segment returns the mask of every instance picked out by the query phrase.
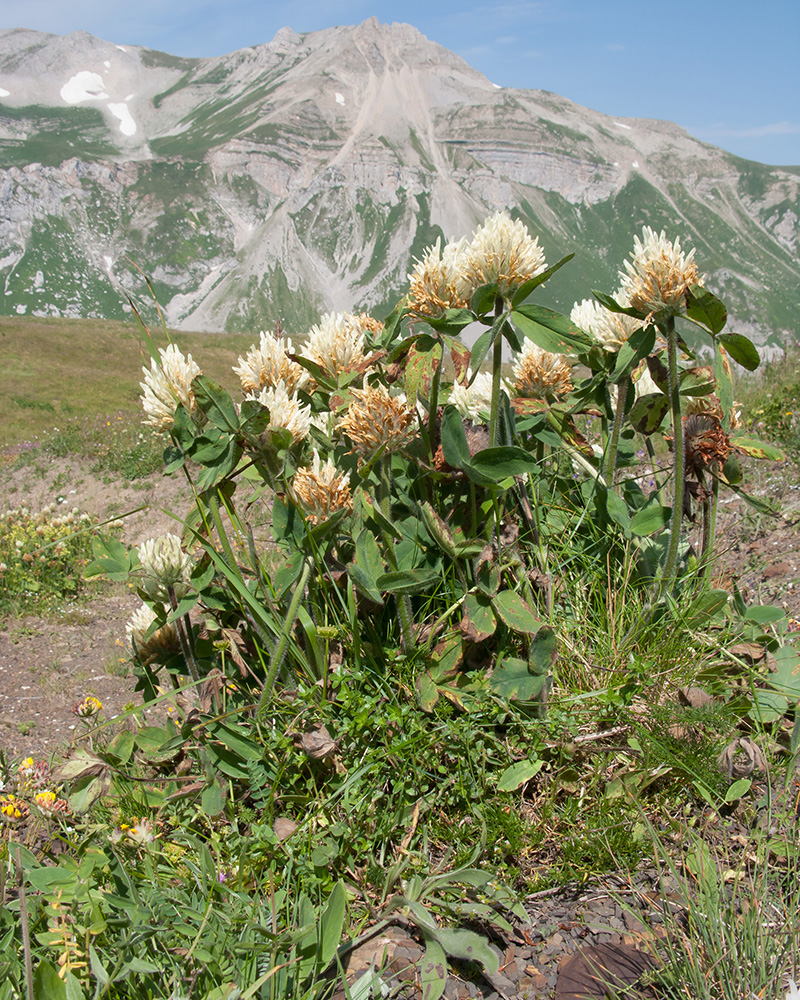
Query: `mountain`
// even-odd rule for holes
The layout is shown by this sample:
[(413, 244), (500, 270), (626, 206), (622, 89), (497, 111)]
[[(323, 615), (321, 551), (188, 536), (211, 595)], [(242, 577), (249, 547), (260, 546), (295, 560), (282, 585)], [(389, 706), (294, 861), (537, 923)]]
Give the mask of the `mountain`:
[(695, 139), (668, 121), (611, 118), (548, 92), (498, 88), (458, 57), (404, 24), (383, 25), (373, 18), (361, 24), (300, 35), (285, 27), (268, 43), (210, 59), (181, 58), (139, 47), (114, 45), (80, 31), (64, 37), (20, 29), (0, 33), (0, 313), (121, 317), (146, 292), (142, 272), (148, 273), (169, 323), (179, 328), (258, 331), (282, 316), (287, 330), (302, 334), (323, 310), (383, 309), (404, 291), (411, 260), (438, 237), (466, 236), (488, 214), (508, 206), (539, 236), (550, 263), (573, 251), (577, 257), (547, 285), (544, 302), (566, 311), (592, 288), (613, 291), (618, 269), (645, 223), (695, 248), (708, 285), (725, 299), (739, 329), (763, 344), (798, 338), (800, 307), (800, 167), (775, 168), (740, 159)]

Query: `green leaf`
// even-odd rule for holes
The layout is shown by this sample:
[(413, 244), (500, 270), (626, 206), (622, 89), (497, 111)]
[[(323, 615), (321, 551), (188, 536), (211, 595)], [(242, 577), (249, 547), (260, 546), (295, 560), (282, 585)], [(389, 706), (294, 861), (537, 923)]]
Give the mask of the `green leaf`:
[(775, 668), (765, 678), (766, 683), (777, 692), (793, 701), (800, 699), (800, 657), (794, 649), (788, 646), (783, 646), (775, 652)]
[(701, 396), (712, 394), (716, 387), (716, 380), (712, 366), (698, 366), (681, 372), (679, 376), (680, 395), (693, 396)]
[(33, 996), (38, 1000), (67, 1000), (66, 986), (60, 978), (54, 966), (48, 960), (43, 960), (38, 964), (33, 977)]
[(341, 941), (344, 924), (346, 905), (346, 892), (344, 883), (340, 880), (333, 888), (320, 920), (320, 934), (319, 957), (323, 967), (328, 965), (334, 957)]
[(655, 345), (657, 331), (653, 323), (635, 330), (622, 345), (616, 355), (614, 369), (609, 379), (610, 383), (617, 384), (630, 375), (639, 362), (651, 354)]
[(574, 258), (575, 254), (573, 253), (563, 258), (556, 263), (539, 274), (531, 278), (518, 288), (514, 294), (511, 301), (512, 307), (515, 308), (521, 304), (534, 290), (546, 281), (563, 266)]
[(272, 516), (271, 531), (276, 542), (291, 542), (295, 548), (301, 548), (305, 537), (305, 529), (301, 518), (294, 505), (284, 503), (279, 497), (275, 496), (272, 503)]
[(492, 603), (494, 608), (501, 620), (512, 630), (528, 634), (536, 634), (543, 625), (542, 621), (516, 592), (509, 590), (503, 590), (493, 596)]
[(731, 453), (722, 468), (721, 475), (728, 484), (739, 484), (743, 479), (743, 473), (740, 459), (735, 453)]
[(204, 375), (197, 375), (192, 382), (192, 386), (198, 406), (214, 425), (224, 431), (235, 432), (239, 429), (239, 420), (234, 403), (230, 395), (221, 385)]
[(445, 554), (452, 558), (456, 557), (457, 551), (454, 537), (449, 527), (428, 501), (424, 501), (419, 504), (419, 510), (424, 524), (432, 538)]
[(786, 613), (784, 609), (778, 606), (766, 605), (756, 605), (747, 609), (744, 616), (745, 620), (753, 622), (760, 625), (773, 624), (786, 618)]
[(629, 315), (635, 318), (642, 319), (646, 319), (646, 313), (633, 308), (620, 305), (612, 296), (594, 289), (592, 293), (600, 304), (610, 311), (616, 313)]
[(447, 953), (453, 957), (464, 960), (475, 961), (481, 963), (490, 975), (496, 975), (499, 969), (499, 960), (486, 939), (474, 932), (460, 929), (456, 930), (436, 927), (431, 933), (439, 942)]
[(415, 682), (418, 702), (421, 710), (428, 713), (432, 712), (439, 698), (439, 688), (428, 671), (418, 675)]
[(493, 483), (498, 483), (507, 478), (537, 472), (539, 467), (535, 458), (522, 448), (511, 446), (499, 446), (483, 449), (472, 456), (465, 467), (467, 471), (472, 470), (479, 477)]
[(445, 952), (441, 944), (432, 936), (426, 935), (426, 951), (420, 962), (420, 976), (421, 1000), (438, 1000), (444, 992), (447, 981), (447, 962)]
[(628, 530), (629, 535), (641, 536), (650, 535), (665, 528), (668, 524), (671, 516), (671, 508), (662, 506), (654, 496), (632, 516)]
[(126, 764), (130, 758), (134, 748), (134, 734), (129, 730), (124, 730), (116, 735), (108, 745), (106, 752), (118, 766)]
[(201, 807), (206, 816), (213, 817), (219, 816), (223, 813), (225, 805), (225, 800), (223, 790), (218, 782), (214, 779), (203, 791), (201, 797)]
[(503, 657), (494, 667), (489, 678), (489, 684), (492, 690), (507, 701), (514, 701), (531, 702), (540, 696), (546, 685), (547, 679), (545, 675), (531, 673), (527, 662), (517, 658)]
[(510, 318), (523, 336), (531, 340), (543, 350), (553, 353), (568, 353), (572, 351), (582, 352), (592, 348), (594, 340), (581, 330), (565, 316), (533, 303), (527, 303), (512, 310)]
[(649, 435), (658, 431), (670, 409), (669, 397), (661, 393), (651, 393), (638, 397), (635, 401), (627, 416), (632, 427), (640, 434)]
[(725, 803), (730, 803), (740, 799), (750, 790), (752, 783), (751, 779), (741, 778), (731, 784), (727, 790), (724, 799)]
[(731, 444), (739, 451), (754, 458), (775, 461), (786, 461), (786, 454), (781, 449), (777, 448), (772, 445), (746, 435), (737, 435), (730, 438)]
[(106, 771), (95, 777), (86, 777), (79, 780), (72, 786), (72, 791), (67, 800), (71, 811), (76, 814), (83, 814), (89, 811), (92, 805), (102, 797), (109, 789), (111, 785), (111, 777), (110, 772)]
[(724, 344), (731, 357), (743, 367), (751, 371), (757, 369), (760, 364), (760, 357), (754, 344), (745, 335), (734, 333), (728, 333), (718, 335), (718, 341)]
[(134, 559), (125, 545), (113, 538), (98, 535), (92, 542), (94, 560), (86, 566), (82, 575), (84, 579), (90, 579), (96, 576), (105, 575), (111, 579), (120, 582), (126, 582), (134, 565)]
[(227, 724), (217, 721), (213, 721), (206, 726), (206, 730), (213, 739), (217, 740), (240, 757), (246, 760), (258, 761), (263, 759), (263, 750), (258, 744), (244, 734), (249, 731), (234, 724)]
[(687, 296), (687, 317), (703, 325), (715, 335), (721, 333), (727, 321), (727, 311), (725, 306), (712, 292), (697, 284), (690, 286)]
[(432, 318), (428, 317), (425, 321), (428, 325), (439, 333), (445, 335), (453, 333), (457, 335), (467, 326), (475, 321), (475, 315), (468, 309), (456, 309), (448, 308), (443, 316), (439, 318)]
[(498, 296), (497, 283), (480, 285), (475, 291), (472, 296), (470, 304), (472, 312), (479, 315), (483, 315), (494, 310), (496, 301)]
[(447, 464), (456, 469), (462, 469), (470, 463), (470, 453), (461, 416), (454, 406), (448, 405), (444, 409), (441, 425), (441, 441), (444, 457)]
[(375, 580), (378, 591), (409, 595), (426, 592), (430, 593), (436, 588), (440, 581), (440, 574), (419, 569), (408, 571), (393, 571), (379, 575)]
[(499, 332), (499, 327), (495, 330), (495, 324), (479, 336), (472, 345), (470, 363), (474, 372), (479, 371), (482, 364)]
[(203, 434), (198, 436), (189, 452), (193, 460), (200, 464), (208, 464), (214, 462), (227, 452), (230, 441), (229, 435), (213, 426)]
[(405, 369), (405, 390), (409, 407), (414, 409), (418, 394), (422, 393), (423, 397), (428, 398), (434, 374), (441, 363), (443, 350), (441, 342), (426, 335), (417, 339), (409, 351)]
[(463, 604), (464, 615), (466, 622), (462, 621), (461, 629), (471, 641), (480, 642), (494, 634), (497, 626), (497, 620), (493, 611), (490, 598), (484, 594), (479, 592), (466, 595)]
[(712, 589), (700, 595), (690, 604), (685, 613), (685, 623), (690, 627), (697, 627), (704, 624), (717, 616), (724, 611), (728, 604), (729, 594), (725, 589)]
[(544, 760), (524, 760), (511, 765), (501, 774), (497, 787), (497, 792), (507, 792), (514, 791), (526, 783), (538, 773), (544, 765)]
[(548, 677), (556, 661), (558, 645), (556, 635), (553, 629), (548, 626), (543, 626), (531, 641), (528, 653), (528, 668), (531, 673)]

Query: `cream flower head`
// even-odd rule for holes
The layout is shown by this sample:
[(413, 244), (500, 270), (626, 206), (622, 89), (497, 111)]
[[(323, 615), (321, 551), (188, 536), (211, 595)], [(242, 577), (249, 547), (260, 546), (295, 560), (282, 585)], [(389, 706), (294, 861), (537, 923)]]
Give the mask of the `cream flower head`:
[(194, 394), (191, 388), (191, 382), (198, 375), (203, 373), (190, 354), (185, 357), (175, 344), (171, 344), (165, 349), (158, 349), (161, 360), (160, 366), (152, 359), (150, 369), (142, 368), (146, 380), (139, 384), (143, 391), (141, 398), (145, 416), (143, 422), (163, 432), (172, 429), (176, 407), (181, 403), (191, 412), (195, 412), (196, 406)]
[[(463, 385), (456, 382), (452, 387), (449, 402), (456, 407), (461, 416), (474, 422), (487, 423), (486, 417), (490, 413), (492, 393), (492, 376), (490, 372), (480, 372), (469, 385)], [(472, 372), (468, 368), (467, 375), (467, 381), (472, 378)], [(507, 388), (501, 382), (501, 391), (508, 393)]]
[(173, 590), (176, 600), (180, 601), (189, 591), (193, 559), (189, 554), (183, 551), (180, 536), (168, 533), (144, 542), (137, 549), (141, 572), (140, 583), (141, 589), (152, 599), (166, 604), (170, 603), (169, 589)]
[(248, 396), (246, 399), (256, 400), (269, 410), (270, 422), (265, 432), (283, 429), (289, 430), (293, 444), (308, 436), (311, 424), (311, 405), (302, 406), (296, 392), (290, 393), (285, 383), (280, 381), (274, 386), (266, 386), (260, 393)]
[(274, 387), (279, 382), (283, 382), (289, 392), (294, 392), (307, 385), (311, 374), (287, 356), (295, 351), (291, 339), (266, 333), (261, 331), (259, 347), (253, 345), (247, 354), (239, 357), (239, 366), (234, 366), (233, 371), (239, 376), (244, 392), (251, 394), (257, 393), (266, 387)]
[(141, 607), (134, 613), (126, 625), (126, 632), (130, 643), (139, 659), (145, 664), (149, 663), (158, 658), (176, 652), (180, 649), (177, 632), (173, 623), (167, 623), (148, 636), (147, 634), (156, 617), (155, 613), (148, 604), (142, 603)]
[(328, 313), (321, 317), (319, 324), (313, 326), (309, 334), (308, 340), (301, 353), (321, 367), (325, 372), (334, 377), (338, 376), (341, 372), (360, 366), (366, 360), (365, 347), (365, 336), (367, 332), (378, 333), (383, 325), (366, 314)]
[(500, 295), (509, 299), (517, 289), (531, 278), (545, 270), (546, 266), (545, 255), (536, 238), (530, 236), (526, 226), (520, 221), (513, 221), (507, 212), (503, 211), (488, 218), (476, 231), (471, 242), (464, 247), (459, 260), (461, 274), (458, 293), (465, 299), (469, 300), (476, 289), (483, 284), (497, 284)]
[(460, 268), (465, 240), (455, 243), (448, 243), (441, 251), (441, 240), (437, 239), (436, 244), (427, 248), (421, 259), (415, 259), (415, 268), (408, 276), (410, 284), (409, 299), (409, 307), (413, 315), (423, 318), (441, 318), (448, 308), (465, 308), (469, 305), (458, 293), (457, 287), (460, 282)]
[(353, 398), (344, 417), (337, 423), (337, 428), (347, 434), (353, 444), (353, 451), (369, 457), (382, 447), (388, 452), (399, 451), (413, 438), (414, 413), (404, 399), (390, 396), (384, 387), (367, 387), (362, 390), (353, 390)]
[(621, 286), (620, 294), (632, 308), (648, 313), (658, 313), (668, 309), (673, 316), (685, 311), (685, 296), (690, 284), (704, 284), (694, 260), (694, 248), (687, 255), (682, 251), (678, 238), (673, 242), (667, 240), (663, 230), (658, 235), (649, 227), (643, 227), (642, 238), (634, 237), (634, 249), (631, 254), (632, 261), (624, 261), (625, 272), (620, 271)]
[(323, 464), (318, 453), (315, 449), (311, 466), (298, 469), (293, 478), (290, 491), (310, 523), (316, 524), (329, 519), (332, 515), (341, 510), (351, 510), (353, 505), (348, 477), (346, 473), (339, 472), (330, 458)]
[[(643, 325), (642, 321), (623, 313), (616, 313), (607, 309), (594, 299), (586, 299), (574, 305), (570, 314), (570, 320), (582, 330), (594, 336), (600, 343), (604, 350), (610, 353), (616, 353), (633, 333)], [(623, 305), (621, 292), (618, 292), (616, 298)]]
[(526, 339), (521, 352), (515, 356), (513, 365), (514, 385), (521, 396), (531, 398), (545, 400), (567, 395), (573, 388), (570, 366), (562, 355), (549, 353), (542, 350), (530, 340)]

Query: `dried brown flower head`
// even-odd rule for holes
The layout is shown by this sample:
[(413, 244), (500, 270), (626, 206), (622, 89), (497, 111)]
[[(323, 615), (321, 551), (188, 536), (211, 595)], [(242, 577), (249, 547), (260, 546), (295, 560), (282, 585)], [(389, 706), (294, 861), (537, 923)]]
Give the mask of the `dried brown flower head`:
[(403, 398), (390, 396), (384, 388), (368, 387), (362, 390), (353, 390), (353, 398), (344, 417), (336, 426), (349, 437), (353, 445), (353, 451), (365, 456), (371, 455), (381, 448), (388, 452), (399, 451), (413, 438), (413, 423), (416, 417)]
[(549, 353), (542, 350), (530, 340), (526, 340), (522, 352), (516, 356), (513, 366), (514, 384), (519, 394), (524, 397), (545, 400), (549, 400), (567, 395), (573, 388), (570, 367), (562, 355)]
[(351, 510), (353, 503), (347, 474), (338, 472), (331, 458), (322, 464), (318, 453), (315, 451), (311, 466), (298, 469), (293, 478), (291, 486), (292, 494), (308, 520), (313, 524), (325, 521), (340, 510)]
[(703, 414), (695, 414), (683, 418), (684, 445), (686, 473), (697, 478), (712, 465), (723, 465), (731, 453), (732, 445), (722, 428), (720, 420), (715, 416)]

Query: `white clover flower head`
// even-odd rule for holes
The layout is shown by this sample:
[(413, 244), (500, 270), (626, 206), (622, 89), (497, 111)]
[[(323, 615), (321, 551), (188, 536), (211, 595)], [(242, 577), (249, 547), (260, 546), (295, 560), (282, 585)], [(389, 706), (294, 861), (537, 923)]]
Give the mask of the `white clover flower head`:
[(267, 386), (256, 395), (245, 397), (249, 399), (255, 399), (269, 410), (270, 422), (264, 433), (267, 441), (270, 431), (285, 429), (289, 431), (292, 437), (292, 444), (302, 440), (308, 436), (311, 424), (311, 405), (302, 406), (296, 392), (290, 392), (286, 384), (280, 380), (275, 386)]
[(148, 604), (142, 603), (141, 607), (135, 611), (126, 625), (126, 631), (129, 642), (140, 660), (146, 664), (163, 655), (179, 651), (179, 642), (177, 632), (173, 623), (167, 623), (148, 636), (148, 632), (156, 619), (156, 614)]
[(180, 601), (190, 590), (190, 579), (193, 563), (192, 557), (182, 549), (180, 536), (168, 533), (143, 542), (137, 549), (141, 572), (140, 587), (150, 598), (166, 604), (170, 602), (170, 587), (173, 591), (176, 600)]
[(266, 387), (274, 387), (279, 382), (283, 382), (291, 393), (307, 385), (311, 374), (287, 356), (295, 352), (291, 339), (261, 331), (259, 347), (253, 345), (245, 356), (239, 356), (239, 365), (232, 368), (239, 377), (244, 393), (256, 394)]
[(524, 397), (545, 400), (549, 400), (567, 395), (573, 388), (570, 366), (563, 355), (550, 353), (542, 350), (529, 339), (526, 339), (521, 352), (515, 355), (513, 365), (514, 385), (520, 395)]
[(677, 238), (674, 242), (667, 240), (663, 230), (658, 234), (649, 227), (644, 226), (641, 240), (634, 236), (634, 249), (631, 254), (632, 261), (623, 261), (625, 270), (619, 272), (621, 283), (620, 293), (630, 306), (640, 311), (650, 314), (667, 311), (673, 316), (685, 312), (685, 297), (690, 285), (704, 283), (694, 259), (694, 249), (685, 254)]
[(320, 322), (312, 327), (306, 344), (301, 353), (317, 364), (327, 373), (335, 378), (339, 373), (361, 366), (366, 359), (365, 346), (365, 335), (368, 331), (376, 329), (376, 322), (364, 314), (356, 315), (345, 313), (326, 313), (321, 317)]
[[(449, 402), (454, 405), (463, 418), (476, 422), (486, 423), (491, 408), (492, 390), (492, 376), (490, 372), (480, 372), (469, 385), (463, 385), (457, 382), (453, 384)], [(506, 386), (501, 382), (501, 391), (509, 394)], [(467, 382), (472, 378), (472, 372), (468, 368), (467, 375)]]
[(497, 284), (500, 296), (509, 299), (521, 285), (546, 269), (545, 255), (536, 238), (529, 235), (527, 227), (520, 221), (512, 220), (508, 212), (502, 211), (488, 218), (476, 231), (471, 242), (464, 247), (460, 260), (461, 274), (459, 294), (468, 301), (476, 289), (483, 284)]
[(191, 388), (191, 381), (203, 372), (193, 360), (191, 354), (184, 356), (175, 344), (171, 344), (165, 349), (158, 349), (161, 360), (160, 366), (152, 359), (150, 369), (142, 368), (146, 380), (139, 384), (143, 391), (141, 398), (145, 416), (143, 422), (163, 433), (173, 427), (175, 409), (180, 402), (192, 413), (196, 408), (195, 396)]
[(428, 247), (421, 258), (415, 260), (415, 268), (407, 275), (410, 283), (409, 300), (409, 307), (414, 315), (423, 318), (441, 318), (448, 308), (467, 308), (468, 302), (458, 294), (458, 287), (461, 280), (461, 260), (466, 241), (462, 240), (457, 243), (448, 243), (442, 252), (440, 237), (433, 246)]
[[(583, 301), (574, 305), (570, 313), (570, 320), (583, 331), (592, 335), (599, 341), (604, 350), (610, 353), (616, 353), (633, 333), (643, 325), (642, 321), (623, 313), (614, 313), (595, 300), (584, 299)], [(624, 298), (621, 289), (615, 297), (620, 304), (625, 306), (629, 304)]]
[(311, 466), (298, 469), (293, 478), (291, 486), (292, 494), (309, 521), (314, 524), (325, 521), (340, 510), (351, 510), (353, 506), (348, 475), (338, 470), (330, 457), (325, 463), (321, 462), (318, 452), (315, 448)]

